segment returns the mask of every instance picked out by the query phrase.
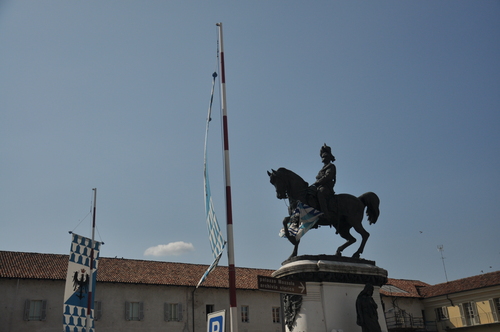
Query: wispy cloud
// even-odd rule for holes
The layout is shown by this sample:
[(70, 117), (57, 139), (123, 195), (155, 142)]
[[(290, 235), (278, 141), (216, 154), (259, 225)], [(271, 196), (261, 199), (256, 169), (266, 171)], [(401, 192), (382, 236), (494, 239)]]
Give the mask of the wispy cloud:
[(194, 247), (192, 243), (188, 243), (181, 241), (173, 242), (167, 244), (163, 244), (148, 248), (144, 253), (145, 256), (176, 256), (184, 254), (190, 252), (194, 251)]

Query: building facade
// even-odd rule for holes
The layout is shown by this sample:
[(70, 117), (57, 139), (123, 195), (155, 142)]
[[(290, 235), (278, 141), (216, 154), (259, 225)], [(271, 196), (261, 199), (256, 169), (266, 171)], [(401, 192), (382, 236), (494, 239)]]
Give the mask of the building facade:
[(382, 287), (381, 292), (388, 329), (395, 332), (408, 331), (436, 331), (440, 332), (456, 330), (462, 332), (487, 332), (500, 331), (500, 271), (496, 271), (435, 285), (429, 285), (420, 281), (408, 280), (389, 279), (387, 284)]
[[(206, 331), (207, 314), (229, 308), (228, 271), (227, 267), (218, 266), (198, 289), (196, 285), (208, 266), (204, 265), (109, 258), (100, 258), (94, 305), (95, 327), (97, 331), (149, 331), (166, 331), (193, 332)], [(380, 290), (381, 300), (389, 332), (420, 331), (470, 331), (485, 332), (500, 331), (500, 271), (435, 285), (431, 285), (415, 280), (390, 279)], [(63, 300), (68, 260), (68, 255), (47, 254), (0, 251), (0, 308), (4, 311), (0, 318), (0, 332), (62, 331)], [(238, 310), (238, 329), (243, 332), (264, 331), (277, 332), (284, 331), (280, 294), (258, 290), (257, 276), (271, 276), (273, 270), (262, 269), (236, 268), (236, 279)]]
[[(208, 313), (229, 308), (228, 272), (227, 267), (217, 267), (198, 289), (196, 285), (208, 266), (203, 265), (106, 258), (100, 258), (94, 305), (95, 327), (97, 331), (206, 331), (206, 318)], [(7, 332), (62, 331), (63, 300), (68, 259), (67, 255), (10, 252), (0, 251), (0, 305), (5, 314), (0, 316), (0, 331)], [(237, 268), (238, 327), (240, 331), (268, 331), (277, 332), (282, 331), (282, 318), (279, 293), (258, 291), (257, 275), (270, 276), (273, 270)]]
[(482, 331), (487, 332), (500, 331), (500, 271), (497, 271), (428, 287), (423, 288), (421, 291), (423, 297), (422, 302), (424, 305), (426, 315), (435, 317), (438, 329), (438, 331), (445, 331), (457, 329), (461, 331)]

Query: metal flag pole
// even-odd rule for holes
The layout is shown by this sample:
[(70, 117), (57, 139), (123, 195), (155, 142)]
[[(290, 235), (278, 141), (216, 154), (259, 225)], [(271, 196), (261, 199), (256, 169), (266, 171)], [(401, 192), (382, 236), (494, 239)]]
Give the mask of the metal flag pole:
[(90, 269), (89, 273), (88, 294), (87, 310), (86, 321), (86, 331), (89, 332), (93, 330), (91, 324), (91, 314), (92, 304), (93, 292), (92, 294), (93, 286), (93, 281), (94, 259), (94, 251), (95, 243), (94, 239), (95, 235), (95, 231), (96, 209), (96, 193), (97, 189), (93, 187), (94, 195), (93, 209), (92, 228), (91, 248), (90, 257)]
[(219, 45), (220, 67), (221, 102), (223, 126), (224, 166), (226, 194), (225, 192), (226, 202), (227, 239), (228, 251), (229, 286), (230, 304), (230, 332), (238, 332), (237, 315), (236, 286), (236, 281), (234, 257), (233, 225), (232, 214), (230, 175), (229, 152), (227, 113), (225, 78), (224, 55), (223, 33), (222, 30), (222, 23), (216, 23), (219, 31)]

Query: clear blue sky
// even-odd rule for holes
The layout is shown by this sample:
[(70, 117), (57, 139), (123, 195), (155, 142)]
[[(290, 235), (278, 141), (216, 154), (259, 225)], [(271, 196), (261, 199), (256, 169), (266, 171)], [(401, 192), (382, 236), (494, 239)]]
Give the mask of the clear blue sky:
[[(226, 63), (236, 266), (277, 269), (293, 249), (287, 240), (277, 237), (286, 210), (285, 203), (276, 199), (274, 188), (269, 183), (266, 170), (288, 167), (311, 183), (322, 166), (318, 150), (324, 142), (331, 146), (337, 161), (337, 191), (357, 195), (374, 190), (381, 198), (381, 217), (376, 225), (363, 224), (371, 234), (363, 258), (374, 260), (394, 278), (416, 279), (433, 284), (446, 281), (438, 245), (444, 245), (443, 255), (449, 281), (500, 269), (500, 1), (255, 1), (249, 2), (205, 1), (1, 1), (0, 6), (0, 250), (68, 254), (71, 230), (90, 237), (92, 188), (97, 187), (97, 238), (103, 241), (102, 256), (208, 264), (212, 262), (205, 223), (203, 188), (203, 141), (212, 74), (216, 68), (217, 22), (223, 22)], [(220, 121), (217, 103), (210, 132), (209, 165), (215, 207), (224, 233), (225, 227)], [(333, 254), (343, 240), (329, 227), (309, 232), (301, 243), (299, 254)], [(148, 248), (169, 244), (178, 255), (153, 256), (144, 254)], [(351, 256), (360, 241), (344, 252)], [(220, 264), (228, 264), (226, 254)]]

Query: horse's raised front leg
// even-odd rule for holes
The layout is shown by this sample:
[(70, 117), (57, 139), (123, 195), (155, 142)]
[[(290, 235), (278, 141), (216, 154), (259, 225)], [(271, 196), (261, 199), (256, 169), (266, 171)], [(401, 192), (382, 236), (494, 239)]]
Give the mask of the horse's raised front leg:
[(286, 238), (294, 245), (294, 249), (292, 253), (289, 257), (288, 259), (293, 258), (291, 257), (296, 257), (298, 252), (298, 248), (300, 241), (301, 240), (296, 240), (295, 236), (293, 236), (289, 233), (288, 228), (288, 224), (290, 220), (290, 217), (285, 217), (283, 221), (283, 225)]
[(283, 220), (283, 226), (286, 238), (294, 245), (298, 245), (298, 243), (294, 236), (292, 236), (289, 232), (288, 228), (288, 224), (290, 220), (290, 217), (285, 217)]
[(300, 241), (300, 240), (295, 242), (297, 243), (294, 245), (294, 249), (292, 253), (289, 257), (288, 259), (290, 259), (297, 256), (298, 252), (298, 248)]

